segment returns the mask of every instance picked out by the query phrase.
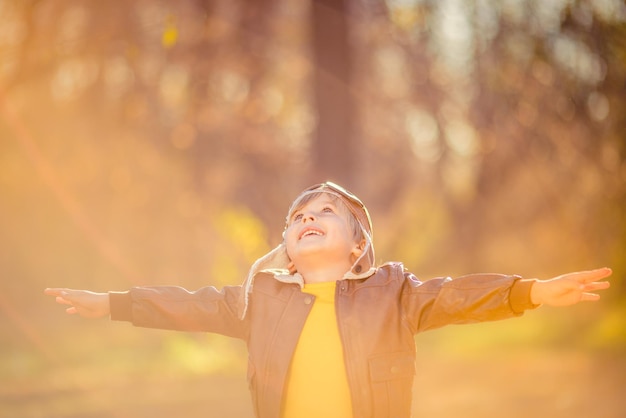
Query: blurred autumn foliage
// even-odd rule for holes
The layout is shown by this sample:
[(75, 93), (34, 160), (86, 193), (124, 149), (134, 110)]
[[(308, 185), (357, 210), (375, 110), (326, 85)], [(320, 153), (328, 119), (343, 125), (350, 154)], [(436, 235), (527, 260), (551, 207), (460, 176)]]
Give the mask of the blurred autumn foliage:
[[(510, 1), (406, 0), (301, 1), (151, 0), (91, 2), (83, 0), (0, 1), (0, 280), (0, 406), (15, 417), (121, 416), (109, 412), (109, 392), (96, 399), (93, 388), (132, 387), (155, 377), (165, 384), (180, 372), (188, 377), (245, 374), (244, 348), (222, 337), (157, 332), (69, 318), (41, 294), (44, 287), (62, 286), (104, 291), (139, 285), (172, 284), (189, 288), (240, 283), (251, 263), (279, 242), (287, 206), (303, 187), (331, 178), (360, 195), (372, 213), (378, 261), (401, 260), (421, 278), (491, 270), (545, 279), (563, 272), (611, 265), (613, 286), (600, 304), (575, 307), (566, 312), (546, 310), (511, 324), (437, 332), (424, 337), (425, 350), (462, 345), (481, 352), (486, 345), (541, 344), (623, 353), (626, 343), (626, 256), (626, 6), (619, 0)], [(616, 397), (604, 416), (619, 416), (626, 410)], [(131, 416), (159, 416), (128, 402)], [(562, 416), (575, 416), (577, 404), (571, 399)], [(164, 389), (165, 394), (185, 399), (185, 393)], [(78, 403), (75, 392), (93, 394)], [(152, 393), (142, 399), (157, 399), (163, 395)]]

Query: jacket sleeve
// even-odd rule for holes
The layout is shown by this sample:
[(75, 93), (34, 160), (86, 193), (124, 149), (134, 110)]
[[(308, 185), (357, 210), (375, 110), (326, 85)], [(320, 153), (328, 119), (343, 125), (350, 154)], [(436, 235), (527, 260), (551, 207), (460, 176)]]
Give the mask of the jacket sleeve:
[(405, 273), (403, 297), (403, 308), (409, 322), (415, 333), (444, 326), (450, 324), (464, 324), (504, 319), (522, 315), (525, 310), (535, 308), (530, 299), (530, 293), (534, 280), (526, 280), (518, 276), (494, 274), (476, 274), (463, 276), (455, 279), (447, 278), (436, 278), (421, 282), (411, 273)]
[(239, 297), (241, 290), (241, 286), (227, 286), (220, 290), (213, 287), (205, 287), (195, 291), (189, 291), (181, 287), (167, 286), (158, 286), (154, 287), (135, 287), (126, 292), (109, 292), (111, 315), (111, 320), (130, 321), (134, 326), (185, 331), (199, 331), (212, 332), (237, 338), (245, 338), (246, 322), (240, 320), (237, 315), (237, 309)]

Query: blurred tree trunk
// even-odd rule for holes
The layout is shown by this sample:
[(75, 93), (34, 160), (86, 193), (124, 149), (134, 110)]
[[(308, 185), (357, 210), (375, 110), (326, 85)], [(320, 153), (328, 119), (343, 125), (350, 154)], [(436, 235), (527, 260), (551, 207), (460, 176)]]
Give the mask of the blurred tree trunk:
[(349, 6), (347, 0), (313, 0), (312, 5), (312, 40), (314, 71), (314, 97), (317, 110), (318, 120), (312, 146), (313, 166), (311, 175), (315, 181), (332, 179), (349, 186), (353, 183), (353, 174), (355, 162), (355, 143), (353, 129), (353, 100), (350, 94), (351, 61), (349, 44), (348, 11)]

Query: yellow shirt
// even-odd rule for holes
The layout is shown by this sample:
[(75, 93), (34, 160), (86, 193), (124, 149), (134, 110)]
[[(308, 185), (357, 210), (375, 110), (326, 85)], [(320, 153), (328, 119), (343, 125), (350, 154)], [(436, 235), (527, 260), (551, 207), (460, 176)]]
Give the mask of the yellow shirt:
[(294, 353), (287, 382), (286, 394), (282, 418), (352, 418), (352, 406), (343, 355), (343, 348), (338, 329), (334, 303), (336, 282), (323, 283), (305, 284), (304, 292), (314, 295), (316, 299), (304, 327)]

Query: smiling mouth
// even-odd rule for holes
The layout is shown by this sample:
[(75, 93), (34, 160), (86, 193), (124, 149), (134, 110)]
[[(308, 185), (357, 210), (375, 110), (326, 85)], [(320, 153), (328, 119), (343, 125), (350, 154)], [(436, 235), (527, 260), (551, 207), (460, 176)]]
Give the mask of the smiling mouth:
[(324, 234), (322, 231), (315, 229), (310, 228), (312, 229), (307, 229), (302, 232), (299, 237), (299, 239), (312, 236), (324, 236)]

